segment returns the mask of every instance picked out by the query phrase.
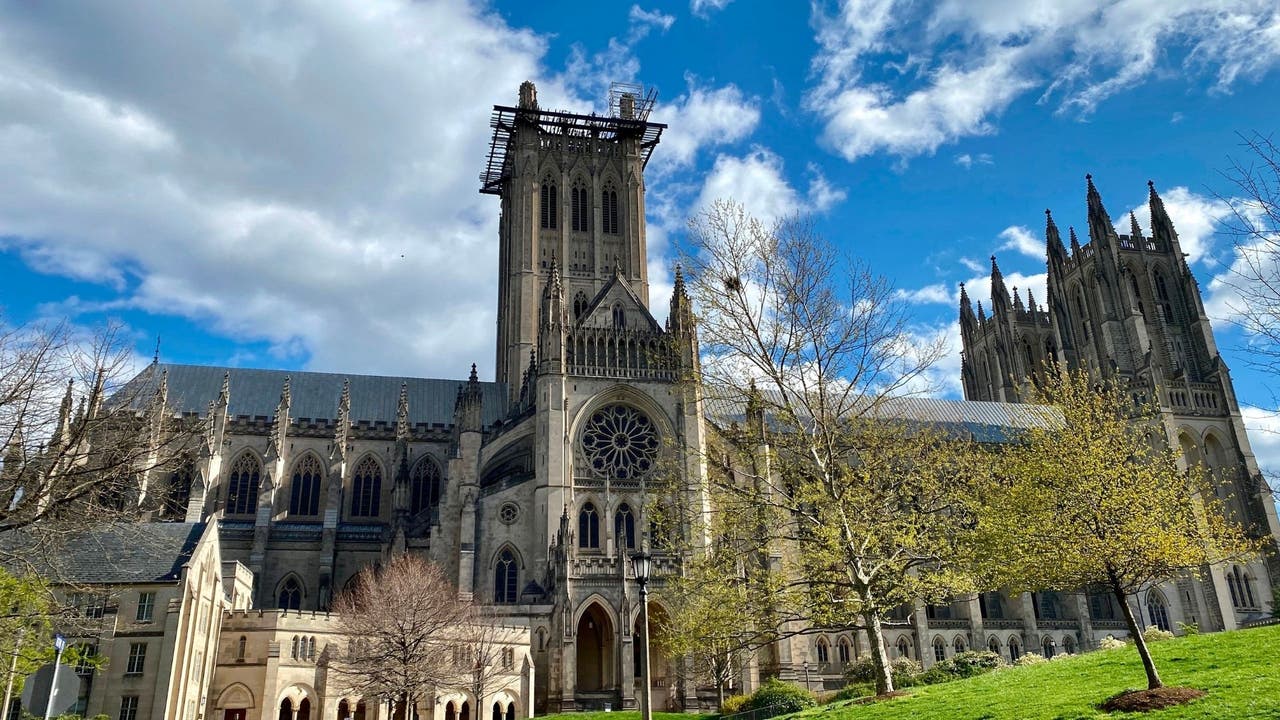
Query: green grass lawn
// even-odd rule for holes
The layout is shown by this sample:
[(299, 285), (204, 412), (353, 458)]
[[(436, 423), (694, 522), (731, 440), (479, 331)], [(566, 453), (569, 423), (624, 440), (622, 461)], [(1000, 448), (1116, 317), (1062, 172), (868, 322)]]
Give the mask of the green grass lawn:
[(1009, 668), (968, 680), (910, 689), (908, 696), (868, 705), (839, 702), (790, 716), (798, 720), (1064, 720), (1116, 717), (1168, 720), (1176, 718), (1213, 718), (1217, 720), (1280, 720), (1280, 626), (1175, 639), (1152, 644), (1152, 652), (1163, 681), (1169, 686), (1189, 686), (1207, 691), (1207, 696), (1187, 705), (1145, 714), (1108, 715), (1094, 707), (1115, 693), (1147, 686), (1137, 651), (1132, 648), (1094, 652), (1027, 667)]
[[(539, 720), (639, 720), (640, 714), (638, 710), (605, 712), (599, 711), (562, 713), (544, 716), (539, 716)], [(702, 718), (710, 718), (715, 716), (706, 715), (660, 712), (653, 712), (653, 720), (698, 720)]]

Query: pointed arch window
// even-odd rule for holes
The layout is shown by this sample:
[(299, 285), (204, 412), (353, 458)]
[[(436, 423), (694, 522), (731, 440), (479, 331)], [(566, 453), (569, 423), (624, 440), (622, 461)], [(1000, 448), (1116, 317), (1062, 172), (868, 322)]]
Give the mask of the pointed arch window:
[(1173, 321), (1172, 306), (1168, 289), (1165, 278), (1161, 272), (1158, 270), (1154, 272), (1154, 282), (1156, 293), (1156, 300), (1163, 316), (1165, 322)]
[(955, 636), (953, 643), (953, 649), (956, 654), (962, 653), (966, 651), (966, 646), (964, 638), (960, 636)]
[(251, 514), (256, 512), (261, 474), (261, 466), (257, 458), (250, 453), (244, 453), (233, 464), (229, 475), (227, 503), (227, 514)]
[(1239, 566), (1235, 564), (1227, 574), (1227, 581), (1232, 600), (1233, 606), (1238, 609), (1252, 609), (1258, 607), (1253, 587), (1253, 578)]
[(289, 577), (281, 587), (278, 596), (277, 608), (288, 610), (297, 610), (301, 609), (302, 594), (302, 589), (300, 584), (295, 577)]
[(830, 660), (830, 651), (829, 644), (826, 638), (820, 637), (817, 642), (816, 647), (817, 661), (821, 664), (827, 664)]
[(851, 645), (848, 639), (844, 637), (840, 637), (837, 644), (837, 651), (839, 662), (843, 665), (848, 664), (851, 660)]
[(164, 501), (164, 515), (169, 518), (180, 519), (184, 518), (190, 498), (192, 486), (195, 475), (194, 467), (188, 462), (179, 467), (170, 477), (169, 485)]
[(1052, 636), (1047, 636), (1043, 638), (1042, 647), (1042, 654), (1045, 659), (1051, 659), (1055, 656), (1056, 646)]
[(579, 516), (579, 526), (578, 539), (580, 548), (589, 549), (596, 549), (600, 548), (599, 539), (599, 515), (593, 503), (588, 502), (581, 510)]
[(585, 313), (588, 307), (588, 300), (585, 292), (580, 290), (575, 294), (573, 305), (574, 319), (577, 320)]
[(613, 327), (616, 329), (625, 329), (626, 325), (626, 314), (621, 304), (615, 304), (612, 309), (612, 315)]
[(509, 549), (504, 549), (499, 556), (495, 569), (495, 603), (508, 604), (517, 603), (518, 569), (514, 555)]
[(989, 651), (998, 655), (1000, 654), (1000, 642), (997, 636), (991, 636), (988, 640), (987, 646)]
[(1066, 635), (1063, 639), (1063, 650), (1065, 654), (1076, 654), (1076, 643), (1074, 638), (1070, 635)]
[(1162, 630), (1167, 632), (1173, 630), (1169, 617), (1167, 603), (1162, 593), (1158, 590), (1154, 589), (1148, 592), (1147, 601), (1147, 608), (1152, 624)]
[(437, 507), (440, 499), (441, 477), (441, 471), (439, 466), (431, 457), (424, 457), (415, 467), (410, 479), (410, 513), (415, 515), (429, 509)]
[(377, 517), (380, 513), (380, 506), (382, 475), (381, 468), (373, 457), (367, 457), (356, 466), (352, 486), (351, 517)]
[(549, 181), (544, 181), (541, 187), (540, 200), (540, 227), (546, 229), (555, 229), (557, 226), (557, 188), (555, 184)]
[(946, 645), (941, 637), (936, 637), (933, 642), (933, 652), (935, 661), (939, 662), (945, 660), (946, 654)]
[(614, 235), (619, 234), (618, 207), (618, 195), (616, 191), (612, 189), (606, 189), (602, 191), (601, 203), (602, 211), (602, 229), (605, 234), (610, 234)]
[(289, 508), (289, 516), (313, 516), (319, 514), (319, 506), (320, 486), (323, 473), (320, 463), (314, 455), (307, 454), (295, 464), (291, 480)]
[(614, 521), (615, 539), (619, 546), (630, 550), (636, 548), (635, 517), (628, 504), (624, 503), (616, 510)]
[(909, 641), (904, 637), (900, 637), (896, 645), (899, 658), (911, 658), (911, 646)]
[(1022, 653), (1021, 645), (1019, 639), (1015, 636), (1011, 636), (1009, 640), (1009, 658), (1012, 663), (1021, 657)]
[(571, 188), (571, 229), (576, 232), (586, 232), (590, 230), (590, 204), (588, 191), (585, 187), (575, 186)]

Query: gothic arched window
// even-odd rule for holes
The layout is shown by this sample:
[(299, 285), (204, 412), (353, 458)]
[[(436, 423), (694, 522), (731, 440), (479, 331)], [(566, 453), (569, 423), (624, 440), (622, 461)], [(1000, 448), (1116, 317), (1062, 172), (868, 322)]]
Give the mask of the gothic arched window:
[(1066, 654), (1075, 654), (1076, 650), (1076, 643), (1074, 639), (1071, 635), (1066, 635), (1063, 640), (1063, 649)]
[(955, 636), (953, 643), (953, 649), (956, 654), (963, 653), (966, 649), (966, 645), (963, 637), (959, 636)]
[(837, 644), (838, 657), (839, 661), (842, 665), (850, 663), (851, 658), (851, 646), (849, 640), (843, 637), (840, 637)]
[(626, 325), (626, 314), (621, 304), (615, 304), (612, 309), (612, 315), (613, 327), (616, 329), (625, 329)]
[(904, 637), (900, 637), (897, 643), (898, 658), (911, 658), (911, 649), (910, 642)]
[(1162, 593), (1158, 590), (1154, 589), (1148, 592), (1147, 601), (1147, 608), (1152, 624), (1165, 631), (1171, 631), (1172, 627), (1169, 617), (1167, 603)]
[(540, 227), (546, 229), (553, 229), (557, 227), (557, 189), (555, 184), (549, 181), (544, 181), (541, 187), (540, 200)]
[(615, 538), (618, 545), (627, 549), (632, 549), (636, 548), (635, 525), (635, 519), (630, 506), (624, 503), (616, 511), (614, 520)]
[(1056, 646), (1052, 636), (1045, 636), (1042, 643), (1042, 654), (1045, 659), (1051, 659), (1055, 656)]
[(599, 516), (593, 503), (588, 502), (581, 510), (579, 514), (579, 548), (599, 549)]
[(618, 196), (617, 192), (611, 189), (602, 190), (602, 229), (605, 234), (619, 234), (618, 209)]
[(589, 194), (585, 187), (576, 186), (571, 189), (571, 230), (579, 232), (587, 232), (590, 228), (589, 218), (590, 210)]
[(822, 664), (827, 664), (830, 660), (830, 655), (829, 644), (826, 638), (819, 637), (816, 646), (817, 661)]
[(996, 654), (1000, 654), (1000, 643), (998, 637), (995, 636), (991, 636), (988, 641), (987, 646), (989, 651)]
[(514, 556), (509, 549), (504, 549), (500, 555), (495, 567), (495, 603), (517, 603), (517, 592), (518, 570)]
[(1157, 303), (1161, 310), (1164, 322), (1172, 322), (1173, 318), (1172, 311), (1172, 307), (1166, 281), (1162, 273), (1157, 270), (1154, 274), (1154, 283), (1156, 294)]
[(588, 308), (588, 300), (586, 294), (582, 291), (578, 291), (574, 298), (573, 306), (574, 318), (575, 320), (579, 319)]
[(1240, 609), (1257, 607), (1258, 604), (1254, 595), (1252, 577), (1239, 566), (1235, 565), (1226, 573), (1228, 585), (1234, 607)]
[(1022, 654), (1021, 645), (1019, 639), (1015, 636), (1011, 636), (1009, 640), (1009, 658), (1011, 662), (1016, 661)]
[(246, 452), (239, 457), (231, 467), (228, 480), (227, 514), (250, 514), (255, 513), (257, 509), (259, 485), (261, 474), (261, 466), (256, 457), (250, 453)]
[(415, 467), (410, 479), (410, 513), (415, 515), (423, 511), (438, 506), (440, 498), (441, 472), (438, 464), (431, 457), (424, 457)]
[(377, 517), (380, 512), (381, 480), (381, 469), (374, 457), (367, 457), (356, 466), (352, 486), (351, 517)]
[(299, 610), (301, 607), (302, 593), (302, 589), (296, 578), (291, 576), (281, 587), (278, 596), (277, 608), (288, 610)]
[(946, 656), (946, 645), (941, 637), (936, 637), (933, 642), (933, 652), (935, 661), (943, 661)]
[(190, 498), (192, 485), (195, 476), (194, 467), (189, 463), (185, 463), (170, 476), (169, 486), (164, 501), (164, 515), (171, 518), (180, 519), (184, 518)]
[(318, 515), (319, 510), (319, 501), (321, 480), (323, 476), (321, 465), (314, 455), (307, 454), (295, 464), (291, 482), (289, 509), (289, 515), (310, 516)]

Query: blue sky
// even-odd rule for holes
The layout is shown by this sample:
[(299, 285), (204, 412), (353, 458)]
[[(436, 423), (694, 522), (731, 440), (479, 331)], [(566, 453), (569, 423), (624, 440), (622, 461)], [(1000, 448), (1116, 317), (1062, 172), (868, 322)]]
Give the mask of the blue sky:
[[(956, 284), (985, 297), (987, 257), (997, 252), (1008, 282), (1043, 294), (1043, 209), (1052, 208), (1059, 225), (1084, 226), (1084, 173), (1091, 172), (1113, 217), (1144, 206), (1147, 179), (1156, 181), (1188, 249), (1244, 403), (1271, 405), (1275, 384), (1249, 369), (1237, 349), (1248, 340), (1229, 327), (1231, 296), (1220, 280), (1233, 262), (1231, 242), (1213, 231), (1235, 189), (1220, 173), (1241, 153), (1237, 133), (1275, 132), (1280, 93), (1280, 14), (1268, 0), (854, 0), (802, 3), (735, 0), (642, 3), (500, 2), (372, 0), (346, 3), (193, 2), (161, 5), (124, 2), (0, 3), (0, 302), (10, 323), (64, 315), (87, 327), (115, 317), (129, 325), (141, 358), (149, 358), (159, 333), (165, 361), (462, 378), (472, 361), (492, 376), (497, 200), (476, 193), (492, 104), (512, 104), (520, 81), (534, 79), (544, 106), (601, 111), (610, 81), (640, 81), (660, 92), (654, 119), (670, 123), (648, 177), (651, 269), (656, 305), (665, 305), (669, 264), (687, 217), (712, 198), (732, 196), (764, 216), (811, 212), (823, 232), (891, 278), (914, 305), (920, 335), (954, 334)], [(940, 395), (958, 396), (958, 348), (934, 376)], [(1280, 444), (1254, 433), (1260, 452)], [(1273, 424), (1250, 410), (1253, 425)]]

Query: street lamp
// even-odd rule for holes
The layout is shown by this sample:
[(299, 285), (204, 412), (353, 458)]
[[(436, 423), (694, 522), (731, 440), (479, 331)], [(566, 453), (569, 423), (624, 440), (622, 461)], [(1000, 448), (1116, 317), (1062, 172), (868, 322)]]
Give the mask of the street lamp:
[(643, 627), (641, 672), (642, 686), (640, 701), (641, 711), (641, 720), (652, 720), (650, 675), (648, 595), (647, 584), (650, 578), (651, 562), (651, 556), (646, 552), (642, 552), (632, 555), (632, 561), (635, 578), (639, 586), (641, 599), (641, 627)]
[(806, 691), (810, 691), (810, 674), (809, 676), (810, 666), (808, 660), (805, 660), (802, 664), (804, 674), (805, 682), (805, 687)]

